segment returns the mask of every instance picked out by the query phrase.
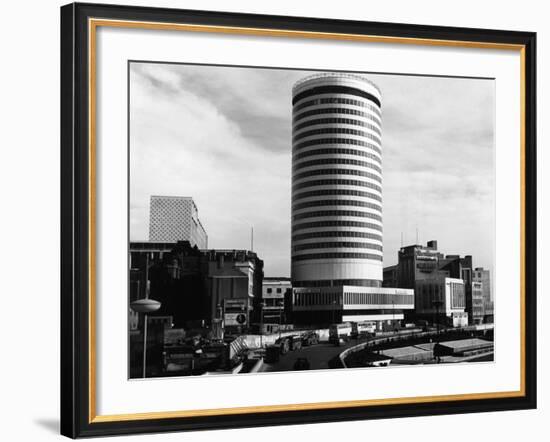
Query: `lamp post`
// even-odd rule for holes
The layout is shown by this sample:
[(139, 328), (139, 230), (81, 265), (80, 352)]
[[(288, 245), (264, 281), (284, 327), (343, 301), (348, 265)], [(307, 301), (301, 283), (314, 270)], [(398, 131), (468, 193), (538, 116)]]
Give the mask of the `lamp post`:
[(436, 309), (436, 332), (437, 330), (436, 336), (440, 337), (439, 336), (439, 308), (443, 305), (443, 301), (439, 300), (435, 300), (431, 302)]
[(259, 304), (260, 308), (260, 349), (263, 348), (263, 316), (264, 302), (262, 302)]
[(281, 334), (282, 318), (282, 313), (284, 306), (284, 301), (280, 301), (278, 302), (279, 310), (279, 339), (281, 338)]
[[(432, 303), (433, 305), (436, 309), (436, 343), (434, 347), (434, 350), (439, 347), (439, 307), (443, 305), (443, 301), (439, 300), (433, 300)], [(437, 357), (437, 364), (438, 362), (439, 364), (440, 360), (439, 354)]]
[(392, 326), (395, 330), (395, 302), (396, 301), (392, 300)]
[(161, 306), (161, 302), (148, 298), (144, 298), (132, 302), (130, 306), (135, 312), (144, 314), (144, 328), (143, 351), (143, 377), (146, 378), (146, 368), (147, 338), (148, 318), (148, 314), (158, 310)]

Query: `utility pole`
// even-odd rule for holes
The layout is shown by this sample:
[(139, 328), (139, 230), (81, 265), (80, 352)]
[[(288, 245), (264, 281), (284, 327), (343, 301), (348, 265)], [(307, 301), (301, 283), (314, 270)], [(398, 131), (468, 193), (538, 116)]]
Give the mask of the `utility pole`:
[(251, 249), (249, 250), (253, 251), (254, 249), (254, 233), (253, 226), (251, 226), (251, 247), (250, 245)]

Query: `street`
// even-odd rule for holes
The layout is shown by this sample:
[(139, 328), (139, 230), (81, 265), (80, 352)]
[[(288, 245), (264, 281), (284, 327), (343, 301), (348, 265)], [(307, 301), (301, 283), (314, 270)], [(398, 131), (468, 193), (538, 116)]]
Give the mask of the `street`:
[(279, 361), (275, 363), (264, 363), (263, 370), (265, 372), (288, 371), (294, 370), (294, 364), (298, 358), (305, 358), (309, 361), (311, 370), (316, 369), (329, 369), (328, 363), (331, 359), (339, 354), (347, 348), (363, 342), (363, 340), (359, 339), (357, 340), (351, 340), (346, 344), (338, 346), (324, 342), (315, 345), (304, 347), (298, 350), (289, 352), (285, 355), (281, 355)]

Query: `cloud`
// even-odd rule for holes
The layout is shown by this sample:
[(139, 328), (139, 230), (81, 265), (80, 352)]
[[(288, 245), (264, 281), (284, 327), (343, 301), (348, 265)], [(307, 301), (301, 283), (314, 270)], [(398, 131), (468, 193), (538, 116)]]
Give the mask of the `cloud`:
[[(290, 266), (291, 89), (294, 82), (309, 73), (304, 71), (139, 63), (131, 63), (131, 85), (130, 232), (132, 240), (143, 240), (148, 238), (149, 197), (154, 194), (192, 196), (197, 204), (200, 218), (209, 235), (209, 246), (215, 248), (250, 248), (250, 227), (254, 226), (254, 248), (265, 261), (266, 276), (289, 276)], [(422, 241), (437, 239), (443, 252), (474, 255), (474, 265), (492, 268), (494, 244), (494, 158), (494, 81), (487, 80), (418, 77), (368, 74), (382, 91), (383, 126), (384, 212), (384, 265), (396, 263), (402, 231), (408, 245), (416, 241), (416, 228)]]

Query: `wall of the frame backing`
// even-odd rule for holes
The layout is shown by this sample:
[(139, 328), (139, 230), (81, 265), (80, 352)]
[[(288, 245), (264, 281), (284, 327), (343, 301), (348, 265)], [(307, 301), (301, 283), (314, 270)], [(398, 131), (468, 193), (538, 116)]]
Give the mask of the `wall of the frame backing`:
[[(59, 7), (64, 1), (42, 1), (12, 2), (4, 6), (1, 31), (2, 51), (0, 85), (3, 116), (0, 173), (3, 211), (0, 220), (3, 250), (1, 256), (3, 305), (0, 323), (2, 350), (0, 369), (1, 410), (4, 417), (0, 432), (1, 440), (58, 440), (59, 373), (59, 267), (58, 263), (59, 237), (59, 121)], [(459, 2), (417, 1), (401, 0), (361, 3), (350, 0), (335, 2), (298, 2), (287, 0), (264, 2), (237, 0), (229, 2), (221, 0), (137, 1), (125, 0), (125, 4), (319, 17), (538, 31), (539, 147), (550, 143), (542, 126), (550, 100), (550, 90), (543, 80), (549, 76), (549, 61), (544, 56), (550, 47), (550, 19), (543, 2), (528, 0), (521, 3), (467, 0)], [(141, 436), (112, 439), (128, 441), (239, 441), (243, 439), (269, 441), (289, 440), (300, 437), (317, 442), (346, 438), (419, 441), (432, 437), (458, 442), (465, 439), (509, 441), (544, 432), (550, 417), (548, 402), (548, 381), (541, 375), (539, 379), (539, 410), (531, 411), (340, 423), (300, 426)], [(549, 334), (549, 327), (540, 315), (550, 307), (545, 297), (545, 280), (539, 280), (539, 343)], [(550, 188), (550, 179), (539, 172), (539, 226), (550, 220), (550, 210), (542, 206), (542, 193)], [(550, 245), (547, 235), (539, 231), (539, 275), (543, 275), (543, 262)], [(550, 363), (548, 350), (539, 345), (539, 374)], [(538, 165), (541, 172), (548, 153), (540, 148)]]

